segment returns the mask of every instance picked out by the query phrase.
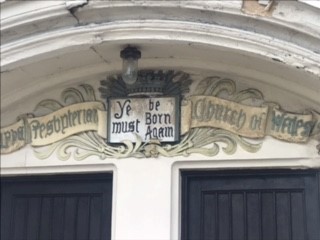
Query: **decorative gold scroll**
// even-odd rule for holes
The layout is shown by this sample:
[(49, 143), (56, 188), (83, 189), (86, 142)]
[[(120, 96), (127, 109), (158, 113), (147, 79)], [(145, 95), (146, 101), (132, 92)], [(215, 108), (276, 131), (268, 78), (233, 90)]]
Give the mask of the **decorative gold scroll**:
[(278, 106), (268, 107), (269, 106), (258, 107), (254, 107), (241, 104), (215, 97), (209, 96), (192, 96), (189, 101), (182, 106), (181, 110), (182, 114), (181, 123), (181, 133), (184, 134), (193, 128), (205, 127), (218, 128), (226, 130), (235, 133), (240, 136), (251, 138), (262, 138), (268, 135), (275, 138), (291, 142), (303, 143), (308, 141), (310, 137), (315, 137), (320, 135), (320, 114), (315, 112), (308, 114), (302, 114), (290, 113), (280, 110)]
[(268, 111), (268, 107), (256, 107), (248, 106), (241, 104), (229, 101), (219, 98), (211, 96), (193, 96), (191, 99), (192, 105), (191, 124), (191, 128), (206, 127), (211, 127), (224, 129), (242, 136), (253, 138), (259, 138), (264, 137), (265, 133), (265, 129)]
[(27, 141), (26, 137), (26, 133), (24, 121), (22, 119), (17, 122), (7, 127), (1, 128), (1, 154), (5, 154), (10, 153), (19, 149), (26, 145)]
[(278, 107), (273, 107), (269, 109), (269, 116), (268, 125), (267, 129), (266, 134), (278, 139), (284, 140), (290, 142), (306, 142), (310, 139), (311, 132), (315, 124), (315, 121), (312, 114), (299, 114), (289, 113), (278, 109)]
[(320, 140), (320, 114), (316, 112), (313, 111), (312, 114), (313, 114), (313, 118), (315, 122), (315, 123), (310, 135), (312, 139), (313, 138), (319, 138)]
[[(320, 137), (320, 114), (315, 112), (308, 114), (298, 114), (285, 112), (274, 106), (270, 107), (266, 106), (259, 107), (255, 107), (242, 104), (212, 96), (192, 96), (188, 101), (184, 101), (181, 107), (181, 135), (188, 133), (191, 129), (204, 128), (210, 128), (223, 129), (241, 136), (252, 138), (262, 138), (267, 135), (290, 142), (306, 142), (310, 138), (316, 138)], [(107, 134), (107, 113), (104, 109), (103, 103), (95, 101), (96, 102), (82, 102), (64, 107), (45, 116), (33, 118), (25, 118), (10, 126), (1, 129), (1, 154), (6, 154), (17, 150), (29, 143), (33, 146), (43, 146), (51, 144), (73, 135), (89, 131), (96, 131), (102, 138), (106, 138)]]
[[(106, 137), (106, 128), (104, 124), (106, 121), (106, 114), (103, 103), (99, 102), (83, 102), (67, 106), (49, 114), (48, 115), (34, 118), (28, 118), (26, 122), (21, 120), (10, 126), (1, 129), (1, 154), (9, 153), (17, 150), (24, 146), (30, 142), (32, 146), (43, 146), (51, 144), (78, 133), (88, 131), (97, 131), (101, 137)], [(28, 128), (31, 133), (31, 137), (27, 137)]]

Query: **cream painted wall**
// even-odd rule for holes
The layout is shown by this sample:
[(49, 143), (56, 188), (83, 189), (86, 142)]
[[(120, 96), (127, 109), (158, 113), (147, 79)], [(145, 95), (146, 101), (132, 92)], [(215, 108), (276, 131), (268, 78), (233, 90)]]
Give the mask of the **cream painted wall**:
[[(79, 1), (82, 7), (62, 1), (5, 1), (1, 6), (1, 126), (13, 123), (19, 114), (33, 111), (34, 106), (40, 101), (47, 98), (59, 99), (59, 95), (65, 88), (83, 83), (92, 84), (97, 90), (100, 80), (110, 74), (119, 72), (121, 67), (120, 50), (129, 43), (140, 47), (143, 56), (139, 67), (145, 69), (160, 68), (188, 71), (197, 83), (205, 77), (215, 75), (227, 77), (235, 80), (239, 91), (252, 86), (263, 92), (266, 100), (276, 101), (286, 110), (297, 112), (310, 108), (320, 111), (320, 10), (294, 1), (279, 1), (267, 16), (255, 15), (242, 11), (242, 1)], [(1, 156), (1, 175), (49, 174), (114, 171), (114, 187), (112, 225), (112, 238), (121, 240), (126, 239), (146, 240), (157, 239), (179, 239), (179, 169), (298, 168), (320, 168), (320, 159), (316, 149), (317, 141), (313, 140), (305, 144), (292, 144), (266, 137), (261, 150), (257, 153), (248, 153), (239, 147), (234, 155), (227, 155), (221, 151), (216, 157), (207, 157), (195, 155), (187, 157), (139, 159), (109, 159), (103, 160), (93, 157), (80, 161), (71, 160), (61, 161), (54, 155), (45, 160), (40, 160), (35, 157), (31, 148), (26, 147), (15, 153)], [(71, 13), (70, 8), (75, 7)]]

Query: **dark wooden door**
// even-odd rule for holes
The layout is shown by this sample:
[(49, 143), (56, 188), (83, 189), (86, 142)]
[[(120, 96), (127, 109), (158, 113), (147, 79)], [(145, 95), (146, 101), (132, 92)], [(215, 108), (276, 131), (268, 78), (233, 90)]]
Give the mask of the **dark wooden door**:
[(111, 239), (111, 217), (112, 195), (112, 174), (93, 174), (91, 175), (47, 176), (4, 178), (1, 179), (1, 240), (48, 240), (52, 239), (61, 240), (80, 240)]
[(320, 240), (320, 200), (319, 193), (320, 178), (318, 171), (277, 171), (263, 172), (259, 171), (239, 172), (182, 172), (182, 239), (209, 240)]

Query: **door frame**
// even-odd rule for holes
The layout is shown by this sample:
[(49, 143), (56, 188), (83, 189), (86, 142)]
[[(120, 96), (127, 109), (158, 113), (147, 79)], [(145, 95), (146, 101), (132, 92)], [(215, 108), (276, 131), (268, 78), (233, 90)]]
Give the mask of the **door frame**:
[(115, 232), (116, 216), (115, 212), (117, 208), (117, 178), (118, 174), (117, 169), (115, 165), (111, 163), (104, 163), (102, 164), (88, 164), (72, 165), (54, 166), (32, 167), (10, 168), (5, 170), (1, 169), (1, 180), (8, 181), (6, 180), (12, 179), (16, 177), (30, 177), (30, 179), (36, 178), (40, 176), (46, 175), (54, 178), (55, 175), (73, 175), (77, 176), (83, 174), (91, 174), (112, 173), (112, 199), (111, 222), (111, 239), (114, 239)]
[[(225, 180), (230, 176), (230, 179), (234, 178), (241, 178), (252, 177), (256, 179), (255, 177), (259, 177), (263, 176), (270, 177), (269, 179), (273, 177), (294, 177), (294, 178), (306, 176), (311, 176), (315, 177), (318, 190), (317, 198), (320, 205), (320, 170), (316, 169), (250, 169), (244, 169), (240, 170), (236, 169), (230, 170), (203, 170), (199, 171), (190, 169), (190, 170), (180, 170), (181, 180), (181, 220), (180, 218), (181, 225), (186, 225), (188, 222), (186, 217), (188, 214), (188, 210), (187, 205), (189, 198), (187, 197), (188, 193), (189, 179), (194, 177), (202, 179), (205, 181), (208, 177), (210, 179), (212, 178), (218, 181)], [(185, 239), (187, 235), (187, 228), (186, 226), (183, 228), (181, 228), (181, 238)], [(320, 206), (319, 206), (318, 210), (319, 210), (318, 216), (320, 219)], [(222, 191), (221, 190), (216, 191)]]
[[(298, 158), (293, 158), (289, 159), (281, 159), (281, 162), (279, 164), (279, 159), (260, 159), (260, 165), (257, 160), (253, 160), (255, 164), (253, 164), (252, 160), (226, 160), (222, 159), (210, 161), (195, 161), (177, 162), (172, 166), (171, 181), (172, 179), (171, 190), (171, 220), (170, 239), (179, 240), (181, 239), (182, 227), (182, 180), (181, 171), (206, 172), (213, 171), (222, 173), (225, 172), (235, 171), (248, 172), (255, 171), (259, 172), (272, 171), (278, 171), (301, 170), (320, 171), (320, 167), (306, 168), (305, 165), (310, 159)], [(320, 174), (318, 174), (319, 182), (319, 200), (320, 198)], [(297, 163), (300, 164), (297, 166), (292, 166)], [(270, 162), (274, 164), (270, 167)], [(266, 165), (269, 166), (267, 169)]]

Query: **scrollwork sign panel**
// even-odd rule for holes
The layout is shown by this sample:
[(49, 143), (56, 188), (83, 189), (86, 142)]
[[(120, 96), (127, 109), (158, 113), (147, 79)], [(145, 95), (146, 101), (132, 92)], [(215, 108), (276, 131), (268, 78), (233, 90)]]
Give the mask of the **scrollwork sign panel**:
[[(17, 123), (1, 129), (1, 154), (7, 154), (17, 150), (28, 144), (32, 144), (36, 156), (41, 159), (47, 158), (54, 153), (62, 160), (68, 160), (73, 152), (74, 159), (81, 160), (93, 155), (98, 156), (102, 159), (131, 157), (184, 156), (194, 153), (202, 154), (208, 156), (215, 156), (220, 151), (220, 142), (225, 146), (221, 149), (228, 154), (233, 154), (239, 145), (248, 152), (256, 152), (262, 147), (262, 137), (269, 135), (280, 140), (299, 143), (305, 143), (311, 138), (320, 139), (320, 114), (313, 111), (305, 114), (289, 113), (281, 109), (279, 105), (264, 101), (262, 93), (255, 89), (249, 89), (237, 92), (234, 81), (217, 77), (210, 77), (201, 81), (189, 98), (185, 96), (192, 81), (189, 75), (181, 72), (165, 71), (140, 71), (137, 85), (126, 86), (122, 80), (117, 76), (101, 81), (102, 86), (99, 90), (105, 102), (97, 101), (92, 87), (88, 85), (82, 85), (77, 88), (68, 88), (61, 94), (64, 104), (54, 100), (45, 100), (38, 104), (36, 110), (41, 107), (50, 110), (50, 114), (38, 117), (36, 113), (21, 115)], [(107, 132), (111, 133), (114, 119), (127, 123), (129, 137), (118, 132), (114, 132), (113, 138), (118, 139), (115, 144), (107, 143)], [(163, 137), (164, 131), (146, 138), (140, 131), (147, 128), (146, 123), (150, 123), (150, 128), (163, 131), (166, 127), (179, 134), (179, 138), (175, 137), (169, 139)], [(111, 98), (117, 98), (122, 99), (119, 106), (127, 115), (124, 120), (114, 109), (117, 105), (117, 101), (112, 103)], [(249, 142), (244, 138), (253, 138), (261, 141), (254, 144)], [(156, 114), (157, 122), (152, 123), (151, 114)], [(136, 127), (128, 125), (134, 117), (136, 122)], [(71, 98), (73, 104), (67, 104)], [(174, 103), (168, 103), (174, 99)], [(254, 105), (252, 99), (256, 100)], [(152, 102), (152, 112), (150, 108)]]

